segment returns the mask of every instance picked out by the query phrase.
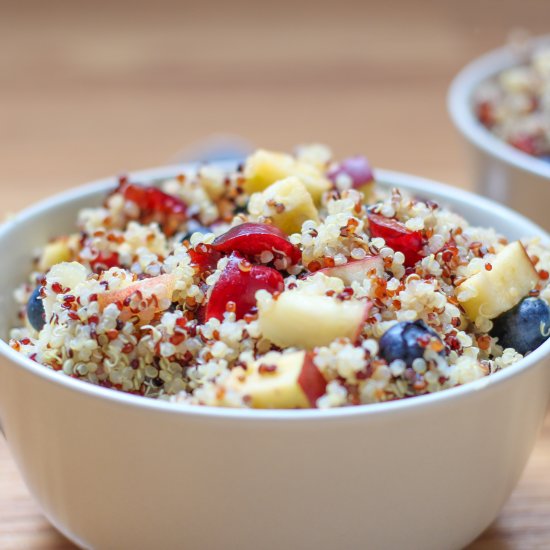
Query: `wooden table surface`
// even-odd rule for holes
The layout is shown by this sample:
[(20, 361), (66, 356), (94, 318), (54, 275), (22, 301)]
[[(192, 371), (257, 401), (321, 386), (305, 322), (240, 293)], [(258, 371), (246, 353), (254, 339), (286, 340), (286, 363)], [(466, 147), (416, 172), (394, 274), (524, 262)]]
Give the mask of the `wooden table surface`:
[[(315, 140), (331, 144), (338, 155), (365, 152), (377, 166), (412, 172), (468, 188), (468, 167), (462, 145), (445, 112), (445, 92), (454, 73), (471, 58), (503, 42), (511, 29), (526, 29), (536, 33), (549, 32), (550, 4), (547, 0), (480, 0), (442, 1), (410, 0), (347, 2), (229, 2), (223, 7), (183, 1), (128, 2), (0, 1), (0, 215), (7, 214), (49, 194), (100, 176), (164, 163), (190, 144), (214, 133), (236, 134), (265, 147), (289, 149), (296, 143)], [(471, 546), (475, 549), (550, 548), (550, 421), (549, 417), (522, 479), (497, 521)], [(50, 527), (30, 497), (2, 440), (0, 444), (0, 549), (51, 550), (73, 547)]]

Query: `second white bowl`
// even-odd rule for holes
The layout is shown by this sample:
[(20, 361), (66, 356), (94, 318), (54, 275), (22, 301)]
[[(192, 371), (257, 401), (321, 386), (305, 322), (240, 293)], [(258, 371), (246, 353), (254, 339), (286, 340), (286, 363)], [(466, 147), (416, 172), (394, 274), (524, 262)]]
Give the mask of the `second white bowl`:
[[(448, 97), (448, 107), (451, 118), (468, 143), (474, 184), (477, 192), (512, 207), (546, 228), (550, 230), (550, 217), (548, 213), (548, 204), (550, 204), (550, 163), (544, 161), (520, 151), (495, 136), (478, 121), (474, 109), (473, 96), (480, 84), (506, 69), (518, 65), (518, 57), (509, 46), (493, 51), (477, 59), (465, 67), (456, 77), (450, 87)], [(531, 46), (550, 44), (550, 36), (544, 36), (531, 40)]]

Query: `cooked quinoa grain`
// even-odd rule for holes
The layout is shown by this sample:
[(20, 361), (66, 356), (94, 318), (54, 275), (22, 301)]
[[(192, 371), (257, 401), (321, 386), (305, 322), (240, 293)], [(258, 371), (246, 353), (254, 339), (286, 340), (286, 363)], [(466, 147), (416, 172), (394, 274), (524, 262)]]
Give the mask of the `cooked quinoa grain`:
[(31, 276), (14, 294), (20, 308), (21, 326), (12, 330), (11, 346), (33, 360), (64, 375), (119, 391), (195, 405), (265, 408), (327, 408), (382, 402), (435, 392), (485, 377), (514, 363), (545, 340), (550, 326), (549, 290), (550, 252), (537, 238), (511, 243), (491, 229), (470, 226), (463, 218), (432, 201), (413, 198), (396, 188), (388, 192), (378, 188), (368, 161), (361, 156), (336, 162), (325, 145), (300, 147), (296, 156), (259, 150), (242, 167), (230, 172), (213, 165), (149, 186), (123, 178), (101, 207), (81, 210), (73, 234), (58, 237), (37, 252)]

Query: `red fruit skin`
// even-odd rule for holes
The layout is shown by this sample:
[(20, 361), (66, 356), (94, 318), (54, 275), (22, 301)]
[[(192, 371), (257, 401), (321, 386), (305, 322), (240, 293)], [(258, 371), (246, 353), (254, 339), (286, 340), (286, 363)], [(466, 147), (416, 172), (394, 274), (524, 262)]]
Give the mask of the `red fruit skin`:
[(369, 317), (372, 308), (374, 304), (373, 302), (366, 302), (365, 305), (364, 315), (362, 320), (360, 324), (357, 329), (353, 342), (356, 346), (358, 344), (365, 325)]
[(476, 112), (478, 119), (485, 127), (490, 128), (493, 126), (495, 121), (493, 107), (491, 103), (487, 101), (483, 101), (478, 103), (476, 107)]
[(210, 246), (206, 245), (199, 245), (198, 247), (189, 249), (188, 253), (189, 253), (191, 260), (191, 264), (198, 267), (200, 273), (207, 271), (214, 271), (219, 260), (223, 256), (219, 252), (212, 250)]
[(266, 251), (272, 252), (275, 251), (285, 254), (294, 265), (301, 260), (301, 251), (289, 241), (286, 235), (276, 227), (267, 224), (247, 222), (232, 228), (215, 239), (212, 246), (215, 250), (225, 253), (238, 252), (248, 257), (252, 257), (257, 256)]
[(424, 242), (421, 232), (408, 230), (401, 222), (373, 213), (368, 213), (368, 217), (371, 236), (383, 238), (388, 246), (394, 250), (402, 252), (405, 257), (404, 265), (407, 267), (413, 267), (422, 257), (421, 252)]
[(222, 321), (228, 301), (236, 304), (236, 318), (241, 319), (256, 306), (255, 293), (262, 289), (272, 293), (284, 291), (284, 283), (282, 275), (274, 269), (266, 266), (251, 265), (234, 252), (230, 258), (228, 264), (213, 288), (205, 312), (205, 322), (211, 318), (216, 318)]
[(537, 156), (537, 150), (536, 141), (534, 137), (530, 136), (520, 136), (510, 140), (509, 144), (523, 152), (533, 156)]
[(123, 195), (125, 199), (134, 202), (140, 209), (140, 222), (147, 223), (157, 222), (168, 236), (175, 234), (180, 226), (187, 218), (187, 206), (183, 201), (176, 197), (168, 194), (155, 187), (135, 185), (123, 182), (117, 191)]
[(325, 394), (327, 383), (324, 377), (314, 363), (313, 358), (314, 356), (312, 352), (309, 352), (305, 355), (303, 367), (298, 378), (298, 383), (312, 407), (316, 408), (316, 402), (321, 396)]
[(120, 265), (120, 261), (118, 253), (114, 252), (109, 254), (105, 254), (102, 252), (100, 252), (95, 260), (90, 261), (90, 267), (96, 274), (104, 270), (107, 270), (113, 267), (116, 267)]
[(368, 160), (362, 156), (356, 156), (345, 159), (333, 168), (327, 173), (327, 177), (335, 184), (341, 174), (345, 174), (352, 180), (352, 188), (358, 189), (365, 185), (374, 181), (374, 177), (372, 169)]

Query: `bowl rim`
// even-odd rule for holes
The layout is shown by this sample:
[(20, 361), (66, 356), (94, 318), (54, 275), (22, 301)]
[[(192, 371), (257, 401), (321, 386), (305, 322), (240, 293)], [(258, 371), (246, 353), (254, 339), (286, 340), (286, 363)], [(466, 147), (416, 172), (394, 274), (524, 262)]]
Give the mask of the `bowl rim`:
[[(472, 100), (473, 94), (480, 84), (504, 70), (518, 65), (518, 58), (510, 46), (504, 46), (490, 51), (467, 64), (455, 77), (451, 83), (447, 96), (447, 109), (454, 124), (469, 142), (489, 155), (506, 164), (522, 170), (539, 177), (550, 179), (550, 163), (537, 158), (519, 150), (500, 139), (487, 129), (477, 120), (472, 107)], [(541, 46), (550, 46), (550, 34), (530, 38), (527, 43), (530, 48), (537, 48)]]
[[(302, 409), (298, 410), (226, 408), (178, 403), (146, 398), (105, 388), (72, 378), (36, 363), (10, 347), (7, 342), (0, 338), (0, 356), (30, 374), (50, 383), (58, 385), (83, 397), (102, 400), (111, 404), (145, 409), (151, 412), (184, 415), (197, 419), (206, 419), (258, 421), (324, 420), (350, 419), (363, 416), (370, 417), (381, 417), (423, 407), (436, 407), (457, 399), (462, 399), (476, 392), (495, 387), (537, 365), (550, 353), (550, 339), (526, 357), (504, 369), (485, 377), (460, 386), (425, 395), (385, 402), (330, 409)], [(375, 176), (383, 185), (417, 189), (421, 188), (428, 195), (453, 204), (471, 205), (474, 201), (485, 210), (490, 210), (514, 225), (520, 224), (531, 236), (540, 238), (550, 244), (550, 235), (543, 229), (522, 215), (498, 203), (464, 190), (421, 177), (393, 171), (378, 169)], [(92, 198), (113, 189), (117, 183), (117, 178), (110, 177), (98, 180), (49, 197), (23, 210), (0, 226), (0, 244), (10, 231), (55, 207), (63, 206), (88, 197)], [(172, 177), (180, 173), (196, 169), (195, 164), (165, 166), (128, 173), (131, 179), (145, 183)], [(222, 167), (227, 167), (229, 163), (217, 163)]]

